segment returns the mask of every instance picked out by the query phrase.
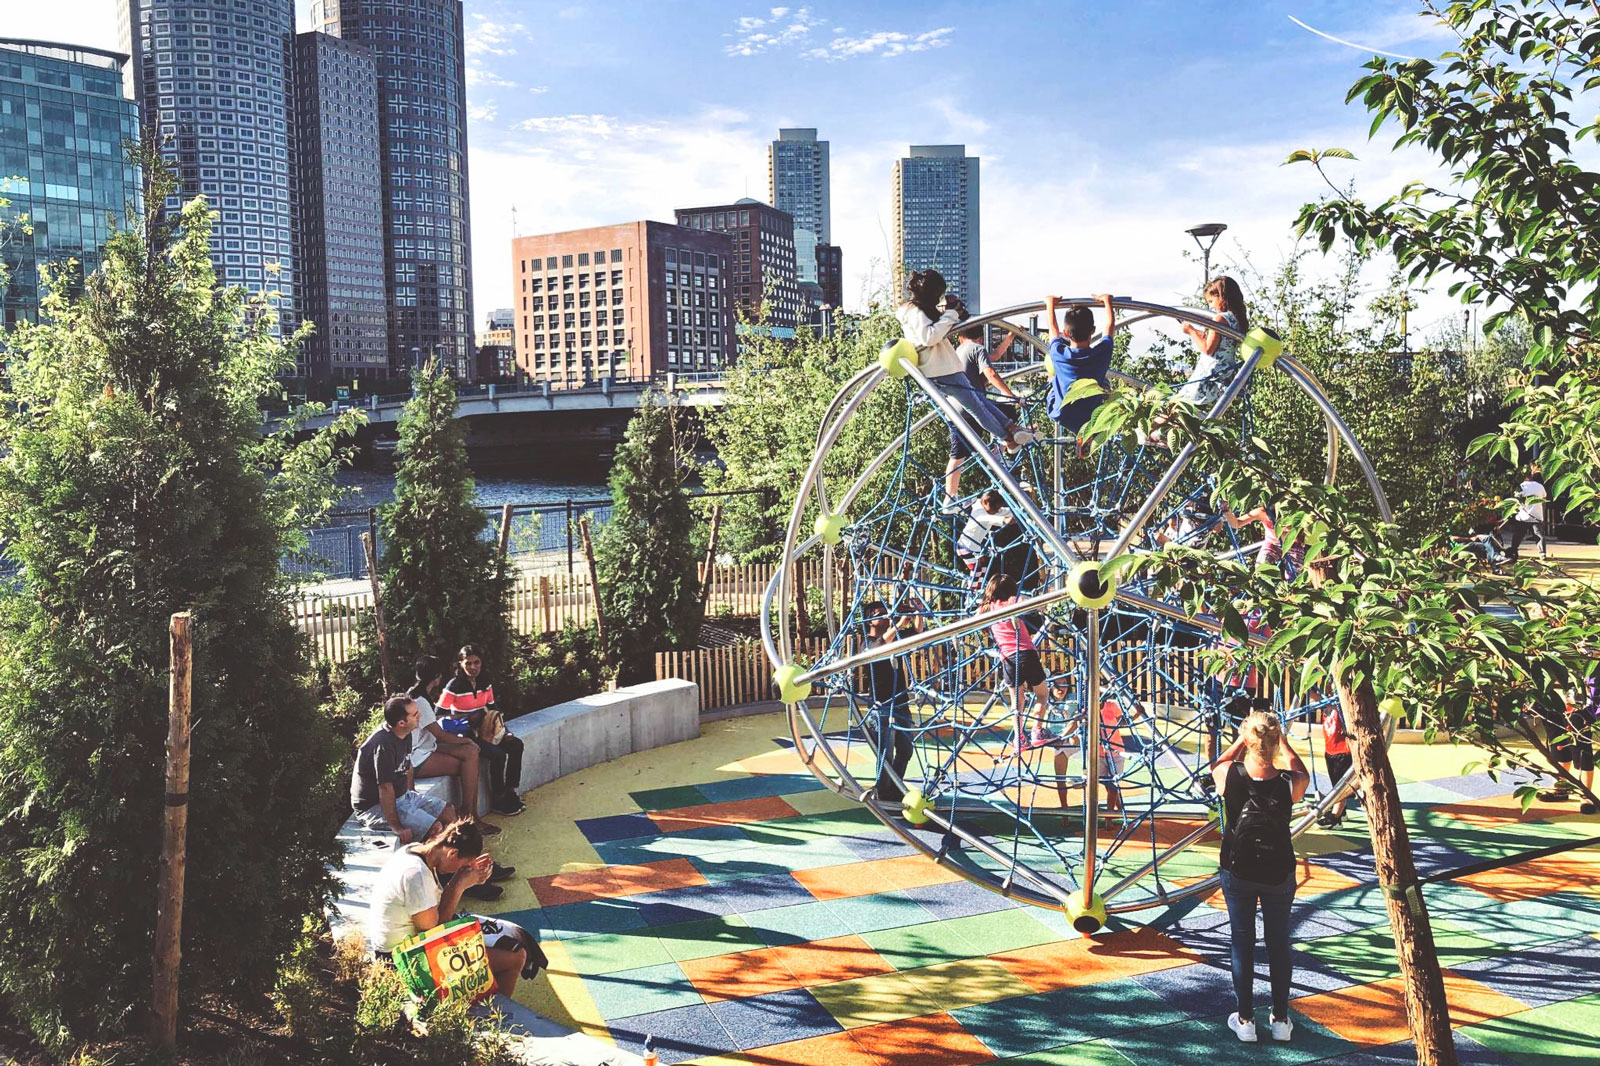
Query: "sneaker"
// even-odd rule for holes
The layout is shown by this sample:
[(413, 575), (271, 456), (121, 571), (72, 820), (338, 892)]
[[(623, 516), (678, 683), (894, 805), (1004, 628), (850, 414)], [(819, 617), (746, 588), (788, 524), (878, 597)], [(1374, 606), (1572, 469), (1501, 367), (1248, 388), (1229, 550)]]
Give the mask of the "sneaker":
[(939, 509), (941, 515), (948, 516), (955, 516), (963, 514), (967, 509), (958, 501), (953, 497), (947, 496), (944, 497)]
[(1034, 443), (1038, 438), (1037, 433), (1029, 427), (1018, 425), (1011, 427), (1008, 433), (1007, 443), (1012, 447), (1019, 448)]
[(1579, 808), (1579, 813), (1583, 815), (1591, 815), (1600, 812), (1600, 810), (1595, 803), (1586, 801), (1581, 804)]
[(1032, 727), (1029, 743), (1031, 747), (1037, 748), (1048, 744), (1053, 738), (1051, 734), (1045, 729), (1043, 725), (1037, 724)]
[(504, 894), (504, 889), (498, 885), (488, 884), (471, 885), (463, 891), (463, 897), (477, 900), (488, 901), (498, 900)]
[(1271, 1037), (1275, 1041), (1286, 1042), (1290, 1041), (1293, 1030), (1293, 1024), (1292, 1019), (1279, 1020), (1274, 1016), (1269, 1016), (1269, 1029)]
[(1240, 1041), (1253, 1043), (1258, 1041), (1255, 1023), (1251, 1020), (1241, 1020), (1237, 1013), (1232, 1013), (1228, 1019), (1227, 1025), (1237, 1036)]
[(501, 815), (516, 815), (522, 813), (526, 808), (520, 799), (513, 794), (509, 794), (496, 800), (493, 808), (495, 813)]
[(489, 881), (490, 884), (495, 884), (509, 879), (515, 874), (516, 870), (514, 866), (506, 865), (495, 862), (493, 868)]

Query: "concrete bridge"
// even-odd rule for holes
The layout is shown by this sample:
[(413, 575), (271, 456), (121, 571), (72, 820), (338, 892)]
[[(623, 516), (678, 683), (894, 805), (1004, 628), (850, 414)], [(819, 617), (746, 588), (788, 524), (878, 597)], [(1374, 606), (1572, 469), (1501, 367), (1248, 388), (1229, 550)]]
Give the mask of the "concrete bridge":
[[(662, 394), (675, 406), (716, 407), (724, 404), (725, 394), (721, 375), (667, 373), (647, 382), (613, 382), (607, 378), (596, 384), (575, 389), (551, 389), (548, 384), (463, 386), (458, 389), (456, 419), (483, 419), (495, 416), (556, 414), (579, 415), (586, 413), (630, 412), (639, 406), (641, 396), (652, 389)], [(358, 405), (343, 403), (334, 406), (341, 411), (357, 405), (364, 410), (370, 427), (396, 424), (409, 397), (381, 398), (375, 395)], [(306, 422), (306, 429), (321, 429), (332, 423), (334, 410)], [(267, 425), (275, 427), (287, 412), (266, 412)]]

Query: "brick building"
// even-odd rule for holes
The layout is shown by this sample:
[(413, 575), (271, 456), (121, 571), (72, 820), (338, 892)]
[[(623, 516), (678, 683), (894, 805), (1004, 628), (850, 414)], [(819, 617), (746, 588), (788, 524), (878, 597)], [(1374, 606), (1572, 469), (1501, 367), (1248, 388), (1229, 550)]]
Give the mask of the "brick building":
[(729, 236), (652, 221), (635, 222), (517, 238), (512, 241), (514, 288), (514, 342), (518, 366), (535, 381), (550, 381), (552, 388), (579, 388), (609, 377), (618, 382), (644, 381), (668, 371), (712, 371), (728, 364), (735, 350), (730, 285), (733, 244)]
[(796, 328), (808, 310), (798, 283), (794, 219), (788, 213), (748, 197), (728, 205), (676, 209), (678, 225), (693, 230), (728, 234), (732, 241), (730, 260), (730, 285), (736, 306), (753, 317), (759, 313), (767, 296), (767, 324), (781, 335)]

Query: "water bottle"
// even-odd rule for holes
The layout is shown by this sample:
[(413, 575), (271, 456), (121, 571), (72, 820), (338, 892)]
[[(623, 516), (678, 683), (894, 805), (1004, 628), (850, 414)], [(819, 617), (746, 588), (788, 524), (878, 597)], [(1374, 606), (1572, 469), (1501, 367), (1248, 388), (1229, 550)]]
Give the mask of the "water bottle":
[(647, 1035), (643, 1045), (643, 1058), (644, 1066), (659, 1066), (659, 1058), (654, 1046), (653, 1039), (653, 1035)]

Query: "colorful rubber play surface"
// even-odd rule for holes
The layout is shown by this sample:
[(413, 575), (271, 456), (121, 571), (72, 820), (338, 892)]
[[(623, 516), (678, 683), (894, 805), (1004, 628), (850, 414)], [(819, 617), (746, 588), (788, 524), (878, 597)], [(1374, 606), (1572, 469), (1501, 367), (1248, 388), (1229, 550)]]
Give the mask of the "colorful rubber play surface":
[[(990, 1062), (1056, 1064), (1411, 1063), (1395, 956), (1361, 814), (1352, 810), (1340, 831), (1303, 836), (1294, 929), (1293, 1041), (1242, 1045), (1223, 1024), (1232, 1007), (1226, 914), (1218, 897), (1120, 916), (1096, 938), (1081, 938), (1060, 914), (1020, 905), (968, 882), (917, 854), (865, 811), (823, 789), (799, 763), (780, 714), (709, 724), (700, 740), (639, 754), (573, 775), (526, 795), (528, 810), (494, 840), (497, 857), (520, 868), (497, 911), (539, 930), (552, 965), (548, 974), (519, 987), (516, 998), (550, 1017), (636, 1053), (648, 1033), (665, 1063), (960, 1066)], [(1426, 891), (1463, 1063), (1539, 1066), (1600, 1061), (1600, 844), (1432, 885)], [(1573, 804), (1519, 810), (1507, 781), (1458, 774), (1474, 753), (1448, 745), (1397, 745), (1391, 750), (1422, 875), (1600, 835), (1600, 816), (1578, 817)], [(1264, 952), (1259, 949), (1258, 1019), (1268, 1010)]]

